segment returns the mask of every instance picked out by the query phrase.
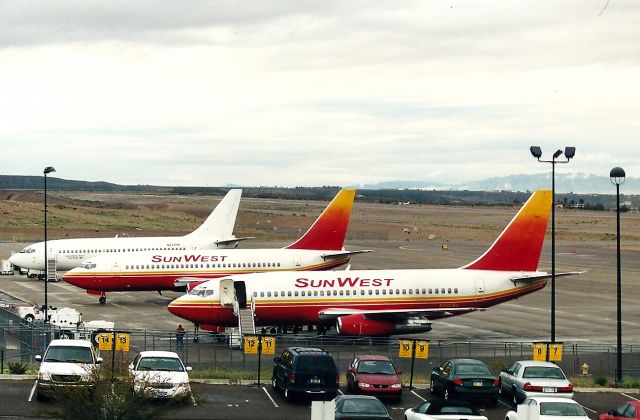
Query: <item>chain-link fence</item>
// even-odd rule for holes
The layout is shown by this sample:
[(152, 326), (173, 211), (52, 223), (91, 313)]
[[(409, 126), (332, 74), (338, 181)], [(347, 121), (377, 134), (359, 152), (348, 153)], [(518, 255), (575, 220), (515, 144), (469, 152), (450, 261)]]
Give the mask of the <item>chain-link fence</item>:
[[(186, 364), (193, 367), (195, 371), (209, 369), (226, 369), (249, 372), (257, 372), (258, 356), (244, 353), (241, 348), (242, 340), (239, 336), (201, 332), (196, 336), (193, 331), (187, 331), (180, 346), (175, 331), (144, 330), (130, 330), (130, 352), (118, 356), (119, 360), (128, 361), (141, 351), (152, 350), (176, 351)], [(414, 372), (415, 378), (428, 377), (433, 367), (439, 366), (442, 361), (452, 358), (472, 358), (482, 360), (496, 371), (508, 366), (514, 361), (531, 359), (534, 351), (532, 342), (435, 341), (429, 342), (429, 358), (415, 360)], [(275, 356), (289, 346), (306, 346), (319, 347), (331, 352), (341, 370), (345, 368), (356, 354), (376, 354), (389, 356), (398, 368), (407, 374), (411, 371), (411, 358), (399, 358), (399, 338), (389, 338), (326, 336), (306, 332), (297, 334), (276, 334)], [(64, 330), (37, 322), (27, 324), (11, 312), (0, 309), (0, 347), (3, 364), (19, 362), (33, 364), (35, 355), (42, 354), (51, 340), (62, 335), (69, 335), (68, 329)], [(589, 365), (589, 373), (593, 375), (615, 376), (616, 350), (614, 345), (593, 344), (582, 342), (564, 342), (562, 362), (558, 362), (568, 376), (581, 376), (583, 363)], [(623, 346), (623, 375), (636, 377), (640, 371), (640, 351), (632, 346)], [(261, 359), (263, 379), (271, 367), (273, 355), (262, 354)], [(71, 333), (75, 336), (95, 340), (95, 332), (75, 328)]]

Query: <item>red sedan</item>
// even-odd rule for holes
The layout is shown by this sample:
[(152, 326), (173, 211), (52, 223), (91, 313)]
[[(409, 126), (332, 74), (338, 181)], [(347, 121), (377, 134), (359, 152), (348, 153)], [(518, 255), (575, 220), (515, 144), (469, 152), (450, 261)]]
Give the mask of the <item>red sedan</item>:
[(360, 355), (355, 357), (348, 367), (347, 374), (347, 387), (349, 392), (360, 393), (382, 397), (390, 397), (400, 400), (402, 392), (402, 382), (400, 377), (401, 371), (396, 370), (392, 362), (388, 357), (375, 355)]
[(621, 406), (615, 409), (605, 413), (599, 415), (599, 420), (619, 420), (640, 419), (640, 401), (630, 401), (625, 403)]

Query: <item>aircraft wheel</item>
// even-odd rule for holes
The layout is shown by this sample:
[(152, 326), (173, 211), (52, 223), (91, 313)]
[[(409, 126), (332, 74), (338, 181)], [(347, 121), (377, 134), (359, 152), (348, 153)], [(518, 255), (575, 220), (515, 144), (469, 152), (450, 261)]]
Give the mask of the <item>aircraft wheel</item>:
[(106, 305), (106, 296), (101, 296), (99, 299), (99, 303), (104, 305), (105, 303)]
[(35, 318), (34, 315), (31, 314), (27, 314), (24, 319), (27, 323), (31, 323), (33, 322)]

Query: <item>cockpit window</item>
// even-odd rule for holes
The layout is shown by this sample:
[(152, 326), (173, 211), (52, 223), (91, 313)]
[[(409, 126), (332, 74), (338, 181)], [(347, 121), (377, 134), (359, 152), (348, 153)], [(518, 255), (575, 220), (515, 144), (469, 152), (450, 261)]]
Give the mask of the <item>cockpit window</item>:
[(26, 248), (25, 248), (21, 251), (19, 252), (22, 253), (27, 253), (27, 254), (36, 252), (36, 250), (34, 248), (28, 247)]
[(88, 261), (83, 263), (82, 263), (81, 267), (85, 269), (92, 269), (96, 267), (96, 264)]

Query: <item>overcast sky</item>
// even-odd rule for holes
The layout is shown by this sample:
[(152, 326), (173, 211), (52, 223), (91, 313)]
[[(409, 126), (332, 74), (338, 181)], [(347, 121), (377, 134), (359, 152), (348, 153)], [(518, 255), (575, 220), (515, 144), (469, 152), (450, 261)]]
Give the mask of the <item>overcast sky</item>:
[(7, 175), (40, 175), (44, 166), (54, 165), (60, 178), (133, 184), (213, 186), (232, 184), (252, 186), (351, 185), (397, 180), (415, 180), (456, 183), (509, 174), (538, 173), (551, 170), (530, 157), (529, 145), (541, 145), (546, 158), (563, 146), (576, 146), (576, 158), (557, 171), (607, 176), (612, 166), (623, 166), (631, 178), (640, 174), (640, 9), (637, 0), (469, 1), (228, 1), (0, 1), (0, 173)]

